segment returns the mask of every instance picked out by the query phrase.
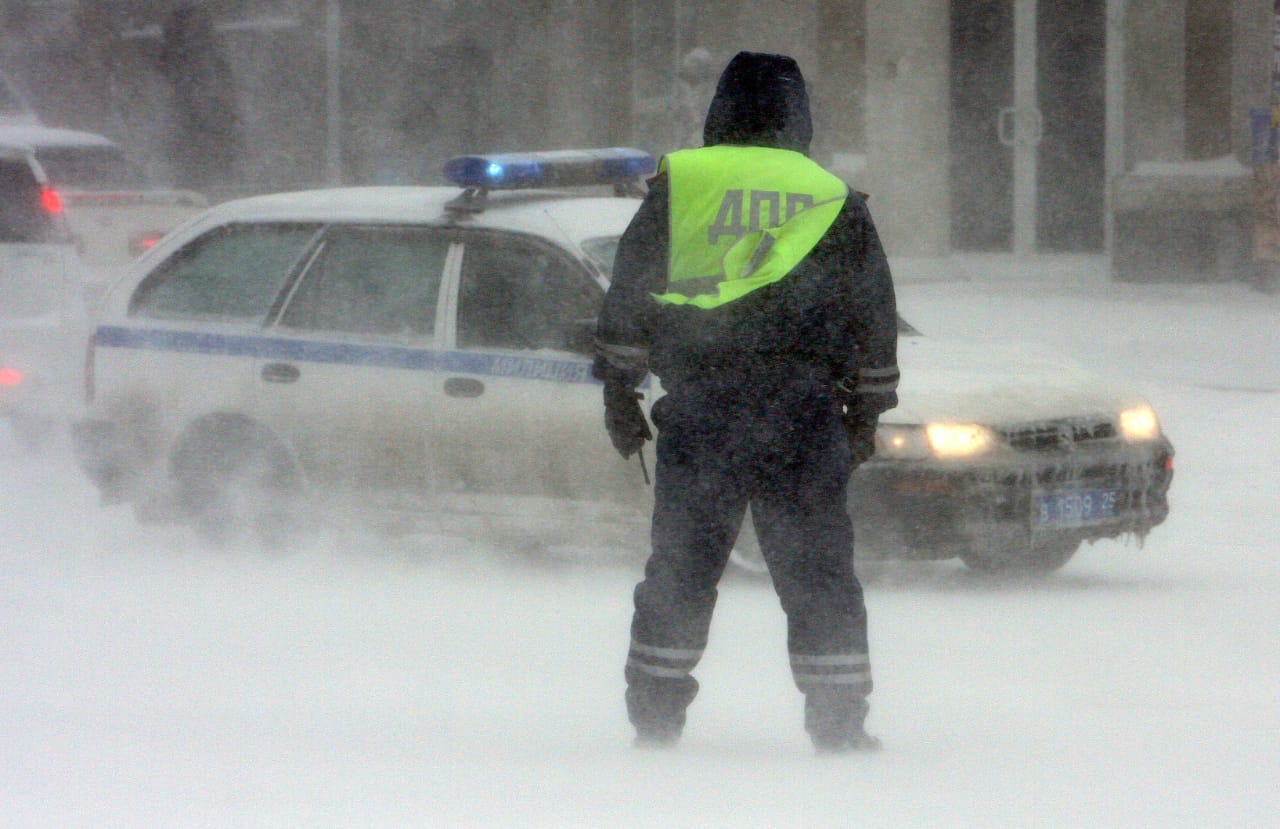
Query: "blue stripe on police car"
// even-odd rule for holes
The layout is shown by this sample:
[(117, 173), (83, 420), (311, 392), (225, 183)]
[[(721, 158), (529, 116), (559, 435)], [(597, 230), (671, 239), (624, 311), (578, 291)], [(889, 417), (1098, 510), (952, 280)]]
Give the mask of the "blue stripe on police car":
[(422, 349), (402, 346), (311, 341), (267, 336), (197, 332), (180, 330), (101, 326), (95, 333), (95, 345), (105, 347), (204, 354), (319, 363), (369, 366), (438, 372), (449, 372), (577, 384), (599, 383), (591, 376), (591, 362), (586, 359), (559, 359), (536, 356)]

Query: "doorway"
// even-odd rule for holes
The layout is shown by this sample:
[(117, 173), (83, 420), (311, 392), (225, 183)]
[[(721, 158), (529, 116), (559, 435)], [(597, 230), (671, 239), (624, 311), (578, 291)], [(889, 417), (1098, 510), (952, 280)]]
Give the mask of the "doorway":
[(992, 251), (1098, 251), (1104, 242), (1105, 162), (1105, 0), (1058, 0), (1052, 3), (1024, 0), (953, 0), (951, 7), (950, 139), (951, 231), (953, 249)]

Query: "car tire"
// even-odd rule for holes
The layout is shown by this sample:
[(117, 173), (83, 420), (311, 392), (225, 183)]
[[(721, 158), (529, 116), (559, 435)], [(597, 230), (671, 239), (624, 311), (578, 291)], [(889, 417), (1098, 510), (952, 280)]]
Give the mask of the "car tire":
[(1081, 543), (1078, 539), (1066, 538), (1030, 542), (1025, 546), (973, 547), (960, 552), (959, 557), (966, 566), (976, 571), (990, 574), (1045, 575), (1061, 569), (1075, 554)]
[(267, 429), (239, 415), (210, 416), (190, 427), (173, 455), (171, 468), (181, 510), (201, 538), (220, 547), (256, 542), (269, 550), (281, 550), (295, 540), (300, 529), (301, 476), (284, 446)]

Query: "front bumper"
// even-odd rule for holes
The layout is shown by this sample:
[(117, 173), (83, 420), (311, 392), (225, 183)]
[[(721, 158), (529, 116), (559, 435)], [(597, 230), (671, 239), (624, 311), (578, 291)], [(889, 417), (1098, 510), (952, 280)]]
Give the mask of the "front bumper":
[[(1047, 452), (1008, 452), (970, 461), (870, 461), (854, 474), (850, 489), (851, 511), (854, 517), (860, 556), (947, 559), (969, 551), (993, 547), (1029, 549), (1047, 543), (1080, 542), (1131, 534), (1140, 537), (1165, 520), (1169, 510), (1167, 494), (1172, 478), (1174, 448), (1165, 438), (1143, 444), (1128, 444), (1118, 441), (1082, 450)], [(1106, 493), (1107, 509), (1083, 515), (1043, 515), (1044, 497), (1060, 498), (1074, 494)]]

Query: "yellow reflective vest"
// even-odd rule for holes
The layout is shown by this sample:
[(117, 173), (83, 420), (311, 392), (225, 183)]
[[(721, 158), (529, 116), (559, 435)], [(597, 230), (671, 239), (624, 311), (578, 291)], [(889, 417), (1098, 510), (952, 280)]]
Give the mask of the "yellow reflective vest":
[(815, 247), (839, 215), (849, 192), (845, 183), (802, 154), (788, 150), (748, 146), (718, 145), (669, 153), (662, 161), (659, 172), (667, 173), (670, 198), (670, 236), (667, 293), (655, 295), (658, 302), (712, 309), (782, 279)]

